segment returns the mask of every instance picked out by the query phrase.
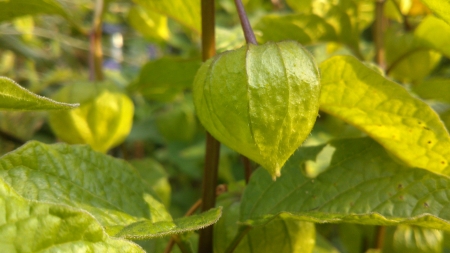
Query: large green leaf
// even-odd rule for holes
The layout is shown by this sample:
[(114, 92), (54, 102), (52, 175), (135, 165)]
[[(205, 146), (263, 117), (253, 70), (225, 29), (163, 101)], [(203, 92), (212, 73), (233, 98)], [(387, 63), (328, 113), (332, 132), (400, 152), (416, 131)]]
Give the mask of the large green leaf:
[(349, 123), (362, 130), (382, 145), (396, 157), (412, 167), (424, 168), (435, 172), (444, 173), (450, 173), (449, 161), (450, 157), (450, 138), (448, 133), (438, 116), (429, 106), (420, 100), (411, 96), (406, 90), (394, 82), (390, 81), (352, 57), (346, 56), (338, 56), (323, 62), (320, 67), (322, 75), (322, 90), (320, 102), (320, 109)]
[(177, 234), (181, 233), (200, 229), (211, 225), (217, 222), (220, 217), (222, 213), (222, 208), (218, 207), (197, 215), (190, 216), (181, 218), (171, 221), (162, 221), (154, 222), (146, 220), (147, 221), (140, 221), (129, 225), (123, 228), (119, 233), (114, 236), (120, 237), (128, 239), (141, 240), (149, 239), (173, 234)]
[(235, 236), (239, 238), (243, 236), (233, 252), (236, 253), (269, 253), (273, 252), (284, 253), (311, 253), (314, 247), (316, 234), (315, 227), (313, 223), (301, 221), (295, 218), (278, 216), (264, 226), (254, 227), (238, 227), (240, 205), (239, 200), (235, 193), (228, 194), (222, 194), (218, 202), (219, 205), (224, 205), (223, 217), (214, 225), (214, 253), (227, 253), (227, 249)]
[(0, 77), (0, 109), (5, 110), (62, 110), (75, 108), (79, 104), (70, 104), (58, 102), (35, 94), (27, 90), (12, 80), (8, 78), (4, 77)]
[(171, 1), (163, 0), (154, 0), (150, 1), (144, 0), (133, 0), (138, 4), (145, 8), (150, 12), (158, 12), (171, 18), (177, 21), (187, 27), (200, 34), (201, 32), (201, 21), (200, 4), (200, 0), (169, 0)]
[(422, 0), (431, 10), (445, 21), (450, 25), (450, 0)]
[[(344, 222), (371, 225), (390, 225), (407, 224), (439, 229), (450, 230), (450, 202), (447, 197), (450, 193), (450, 178), (433, 173), (426, 170), (405, 167), (392, 160), (387, 152), (378, 144), (369, 138), (361, 138), (336, 141), (331, 143), (336, 149), (328, 170), (324, 172), (315, 178), (307, 178), (302, 174), (299, 161), (295, 163), (288, 163), (283, 170), (283, 174), (275, 183), (264, 171), (259, 170), (254, 173), (243, 195), (240, 221), (250, 224), (266, 223), (275, 216), (283, 213), (307, 221), (322, 223), (337, 223)], [(305, 148), (300, 148), (294, 156), (302, 153)]]
[(9, 186), (0, 179), (0, 212), (1, 216), (0, 223), (0, 248), (2, 252), (15, 252), (19, 253), (32, 252), (40, 252), (44, 253), (57, 252), (118, 252), (144, 252), (140, 247), (128, 241), (109, 237), (104, 231), (101, 225), (89, 214), (83, 211), (66, 206), (25, 200), (20, 196)]
[(141, 179), (140, 175), (129, 165), (125, 162), (94, 151), (87, 146), (71, 146), (64, 144), (48, 145), (33, 141), (0, 158), (0, 177), (13, 187), (20, 195), (31, 200), (59, 203), (87, 210), (104, 226), (126, 225), (145, 218), (150, 218), (150, 210), (144, 199), (144, 194), (149, 193), (149, 188)]
[(4, 1), (0, 1), (0, 22), (11, 20), (17, 17), (26, 15), (47, 14), (58, 14), (63, 16), (67, 16), (67, 14), (62, 6), (58, 0), (35, 0), (31, 1), (25, 0), (8, 0)]

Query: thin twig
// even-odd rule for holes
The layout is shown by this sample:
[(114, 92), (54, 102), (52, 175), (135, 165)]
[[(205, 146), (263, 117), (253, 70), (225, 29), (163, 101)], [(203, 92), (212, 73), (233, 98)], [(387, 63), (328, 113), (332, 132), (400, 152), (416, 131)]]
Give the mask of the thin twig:
[(251, 161), (247, 157), (242, 155), (242, 161), (244, 165), (245, 177), (245, 181), (247, 185), (249, 181), (252, 173)]
[(375, 62), (384, 70), (386, 66), (385, 59), (384, 41), (384, 37), (383, 37), (386, 27), (387, 20), (385, 16), (384, 15), (384, 10), (383, 12), (385, 1), (386, 0), (377, 0), (375, 4), (375, 13), (376, 11), (375, 20), (374, 38), (376, 54), (375, 57)]
[(5, 140), (12, 142), (16, 144), (21, 145), (25, 144), (25, 141), (22, 140), (12, 135), (1, 130), (0, 131), (0, 137), (4, 139)]

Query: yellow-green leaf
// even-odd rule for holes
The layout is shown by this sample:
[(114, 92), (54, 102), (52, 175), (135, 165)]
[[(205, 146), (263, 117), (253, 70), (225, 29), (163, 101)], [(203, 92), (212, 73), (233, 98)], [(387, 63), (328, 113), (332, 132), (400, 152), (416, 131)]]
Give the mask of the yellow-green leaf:
[(450, 0), (422, 0), (433, 12), (445, 21), (450, 25)]
[(322, 91), (320, 101), (320, 109), (353, 125), (366, 133), (382, 145), (392, 154), (408, 165), (421, 168), (440, 173), (449, 173), (450, 147), (450, 136), (438, 116), (427, 104), (412, 96), (402, 87), (394, 82), (390, 81), (352, 57), (346, 56), (338, 56), (323, 62), (320, 66), (322, 77)]
[(152, 1), (144, 0), (133, 0), (147, 10), (151, 12), (158, 12), (163, 15), (166, 15), (171, 18), (177, 21), (183, 25), (191, 29), (199, 34), (201, 33), (201, 27), (200, 0), (150, 0)]
[(151, 12), (150, 10), (145, 10), (141, 7), (135, 6), (129, 10), (128, 17), (131, 26), (145, 37), (151, 39), (158, 41), (164, 41), (168, 39), (170, 35), (168, 26), (167, 21), (167, 17), (155, 12)]

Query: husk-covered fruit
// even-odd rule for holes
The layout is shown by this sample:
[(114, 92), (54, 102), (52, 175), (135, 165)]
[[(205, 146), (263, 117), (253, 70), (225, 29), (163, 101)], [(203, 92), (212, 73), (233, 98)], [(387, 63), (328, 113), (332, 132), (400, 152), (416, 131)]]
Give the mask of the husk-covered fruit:
[(224, 144), (260, 164), (275, 178), (280, 175), (280, 171), (285, 162), (307, 137), (311, 130), (318, 114), (320, 87), (319, 72), (314, 59), (300, 44), (294, 41), (284, 41), (276, 43), (267, 43), (263, 45), (247, 45), (237, 50), (224, 52), (206, 61), (199, 70), (194, 81), (194, 102), (199, 119), (206, 129), (218, 140)]

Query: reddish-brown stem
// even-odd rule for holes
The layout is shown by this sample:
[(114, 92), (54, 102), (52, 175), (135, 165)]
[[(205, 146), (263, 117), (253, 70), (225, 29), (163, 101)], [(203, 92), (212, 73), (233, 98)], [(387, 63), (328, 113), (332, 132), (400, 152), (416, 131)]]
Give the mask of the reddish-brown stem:
[(242, 161), (244, 166), (245, 176), (245, 181), (247, 185), (249, 181), (252, 173), (251, 161), (247, 157), (242, 155)]
[[(216, 196), (215, 191), (217, 183), (220, 147), (220, 143), (208, 133), (206, 133), (206, 143), (205, 160), (203, 176), (202, 195), (202, 205), (201, 210), (203, 212), (215, 207)], [(215, 55), (215, 9), (214, 0), (202, 0), (201, 3), (202, 31), (202, 58), (204, 62)], [(209, 226), (199, 231), (199, 240), (198, 253), (208, 253), (213, 252), (213, 226)]]
[(93, 23), (93, 27), (91, 32), (89, 36), (90, 44), (89, 66), (90, 72), (90, 80), (95, 81), (100, 81), (104, 79), (103, 70), (103, 60), (102, 45), (101, 41), (102, 37), (102, 18), (104, 10), (104, 0), (97, 0), (95, 5)]
[(243, 30), (244, 34), (247, 44), (253, 44), (257, 45), (256, 37), (255, 36), (252, 28), (249, 21), (243, 5), (241, 0), (234, 0)]

